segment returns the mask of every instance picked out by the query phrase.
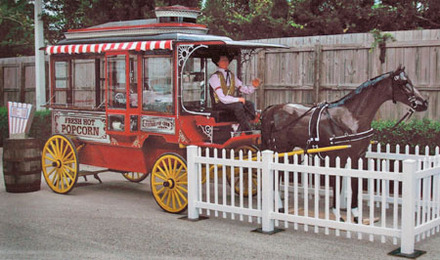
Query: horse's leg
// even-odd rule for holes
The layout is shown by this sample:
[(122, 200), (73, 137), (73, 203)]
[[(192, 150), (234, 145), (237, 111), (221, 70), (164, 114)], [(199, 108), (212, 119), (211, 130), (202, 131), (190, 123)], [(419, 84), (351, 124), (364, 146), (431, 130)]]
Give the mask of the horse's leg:
[[(345, 220), (341, 217), (340, 212), (340, 207), (338, 211), (337, 208), (337, 203), (336, 201), (337, 195), (338, 197), (342, 190), (342, 178), (337, 176), (330, 176), (330, 186), (333, 190), (332, 206), (331, 207), (332, 212), (335, 217), (336, 221), (344, 222)], [(335, 158), (331, 158), (333, 159), (330, 159), (330, 167), (334, 169), (336, 165), (335, 160)], [(339, 189), (336, 188), (336, 184), (338, 178), (339, 184)]]
[[(355, 177), (351, 177), (351, 188), (352, 192), (351, 201), (351, 209), (353, 217), (355, 223), (359, 223), (359, 219), (358, 200), (358, 193), (359, 189), (358, 188), (359, 178)], [(352, 162), (352, 169), (358, 169), (358, 158), (354, 158)]]

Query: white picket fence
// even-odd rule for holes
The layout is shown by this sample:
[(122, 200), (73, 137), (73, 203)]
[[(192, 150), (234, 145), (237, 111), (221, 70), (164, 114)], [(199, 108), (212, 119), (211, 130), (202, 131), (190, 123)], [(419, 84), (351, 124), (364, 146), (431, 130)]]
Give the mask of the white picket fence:
[[(351, 160), (343, 168), (338, 158), (334, 167), (330, 167), (329, 159), (322, 160), (315, 156), (285, 156), (281, 158), (270, 150), (255, 154), (221, 150), (205, 150), (195, 146), (187, 146), (188, 172), (188, 219), (199, 219), (200, 214), (211, 216), (235, 219), (261, 224), (261, 232), (266, 233), (276, 232), (276, 228), (291, 228), (298, 229), (301, 225), (307, 232), (310, 228), (315, 232), (333, 233), (339, 237), (343, 231), (347, 238), (357, 237), (359, 239), (367, 238), (371, 241), (378, 237), (383, 243), (390, 239), (395, 245), (400, 241), (400, 253), (409, 255), (414, 254), (414, 244), (440, 231), (440, 157), (438, 147), (433, 156), (429, 156), (429, 149), (425, 149), (425, 154), (420, 154), (417, 147), (415, 154), (410, 154), (407, 147), (404, 153), (399, 153), (401, 147), (396, 147), (396, 152), (391, 152), (388, 145), (385, 152), (373, 152), (370, 146), (365, 160), (359, 160), (359, 169), (351, 169)], [(351, 188), (352, 178), (356, 178), (358, 185), (358, 209), (359, 223), (353, 222), (353, 211), (344, 209), (350, 204), (352, 196)], [(332, 205), (333, 187), (341, 192), (336, 193), (335, 205)]]

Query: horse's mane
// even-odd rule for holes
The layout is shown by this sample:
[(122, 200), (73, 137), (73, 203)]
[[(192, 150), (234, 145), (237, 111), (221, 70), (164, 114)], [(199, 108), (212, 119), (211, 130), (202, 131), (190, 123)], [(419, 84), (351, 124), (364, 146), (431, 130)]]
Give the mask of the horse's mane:
[(329, 107), (334, 107), (341, 106), (345, 104), (354, 97), (359, 94), (366, 89), (370, 88), (371, 87), (375, 87), (378, 83), (387, 78), (395, 72), (388, 72), (381, 75), (375, 77), (366, 81), (346, 95), (338, 100), (329, 103)]

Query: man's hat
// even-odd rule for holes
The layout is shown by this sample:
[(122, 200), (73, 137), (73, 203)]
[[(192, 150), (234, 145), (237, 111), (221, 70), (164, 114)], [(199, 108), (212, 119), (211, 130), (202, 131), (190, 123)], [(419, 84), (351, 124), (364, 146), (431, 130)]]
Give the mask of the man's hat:
[(219, 53), (212, 57), (212, 61), (217, 67), (221, 56), (226, 56), (228, 59), (230, 63), (234, 58), (234, 55), (229, 53)]

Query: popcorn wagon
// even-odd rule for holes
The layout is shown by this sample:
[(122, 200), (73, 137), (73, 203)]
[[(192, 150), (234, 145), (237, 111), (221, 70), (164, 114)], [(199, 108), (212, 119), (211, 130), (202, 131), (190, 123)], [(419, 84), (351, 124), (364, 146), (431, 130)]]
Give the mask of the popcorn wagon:
[[(156, 19), (113, 22), (83, 29), (70, 30), (65, 33), (65, 39), (54, 45), (46, 47), (46, 52), (50, 57), (50, 99), (47, 106), (52, 110), (52, 136), (46, 141), (42, 153), (43, 175), (48, 185), (54, 192), (65, 194), (72, 190), (79, 177), (92, 174), (99, 179), (96, 172), (80, 171), (80, 164), (102, 167), (109, 171), (120, 172), (127, 179), (134, 182), (140, 182), (150, 174), (151, 191), (158, 205), (167, 212), (178, 213), (186, 210), (187, 200), (186, 145), (196, 145), (201, 147), (254, 150), (260, 139), (259, 130), (244, 134), (233, 130), (236, 119), (225, 111), (213, 109), (208, 81), (210, 74), (216, 71), (211, 61), (212, 56), (227, 52), (242, 60), (255, 50), (280, 46), (268, 44), (234, 41), (229, 38), (207, 34), (207, 27), (196, 23), (199, 10), (178, 6), (156, 8)], [(240, 63), (235, 61), (234, 68), (239, 68)]]

